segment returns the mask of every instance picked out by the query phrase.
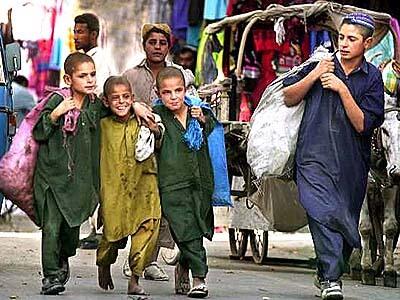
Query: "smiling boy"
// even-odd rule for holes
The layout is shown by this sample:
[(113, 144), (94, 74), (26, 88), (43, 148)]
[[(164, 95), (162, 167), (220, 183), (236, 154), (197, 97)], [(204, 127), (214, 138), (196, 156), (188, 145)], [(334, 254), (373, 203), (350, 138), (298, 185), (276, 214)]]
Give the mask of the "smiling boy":
[(371, 46), (374, 29), (374, 20), (364, 13), (354, 13), (345, 16), (339, 30), (339, 45), (340, 56), (307, 66), (297, 74), (287, 78), (283, 81), (284, 87), (285, 103), (289, 106), (296, 105), (304, 99), (306, 103), (297, 143), (295, 166), (296, 170), (295, 177), (298, 188), (300, 201), (306, 210), (317, 258), (317, 270), (318, 280), (315, 284), (320, 287), (322, 299), (343, 299), (342, 286), (340, 279), (352, 249), (361, 247), (358, 229), (359, 216), (366, 189), (369, 166), (371, 139), (373, 130), (382, 124), (384, 117), (383, 84), (379, 70), (364, 59), (364, 52)]
[[(103, 235), (97, 250), (98, 280), (100, 287), (106, 290), (114, 288), (110, 267), (116, 261), (119, 249), (123, 249), (130, 235), (131, 241), (129, 256), (129, 265), (132, 274), (128, 286), (128, 294), (139, 295), (147, 295), (145, 291), (139, 284), (139, 279), (145, 267), (150, 261), (157, 242), (161, 215), (160, 201), (157, 184), (156, 162), (153, 153), (146, 159), (138, 161), (135, 157), (135, 149), (138, 142), (140, 129), (137, 119), (132, 111), (133, 96), (129, 82), (125, 77), (113, 76), (106, 80), (103, 93), (105, 105), (110, 108), (112, 115), (102, 119), (100, 123), (101, 136), (100, 159), (100, 215), (104, 225)], [(161, 138), (161, 132), (157, 123), (148, 121), (147, 125), (157, 138)]]

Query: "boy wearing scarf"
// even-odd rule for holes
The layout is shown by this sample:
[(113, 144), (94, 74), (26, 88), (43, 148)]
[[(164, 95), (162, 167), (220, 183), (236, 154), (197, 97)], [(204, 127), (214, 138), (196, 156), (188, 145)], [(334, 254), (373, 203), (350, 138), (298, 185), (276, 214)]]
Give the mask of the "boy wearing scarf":
[[(206, 252), (203, 243), (203, 236), (212, 240), (214, 225), (214, 219), (212, 205), (212, 196), (214, 187), (213, 180), (213, 172), (206, 140), (202, 136), (208, 136), (214, 127), (215, 121), (210, 112), (192, 104), (191, 99), (185, 96), (186, 91), (182, 72), (174, 67), (166, 67), (157, 74), (156, 85), (161, 101), (156, 102), (153, 109), (161, 118), (166, 129), (161, 146), (157, 155), (159, 185), (161, 200), (162, 211), (169, 224), (172, 235), (181, 252), (180, 260), (175, 269), (175, 293), (180, 294), (186, 294), (190, 297), (202, 298), (208, 296), (208, 289), (205, 280), (208, 270)], [(190, 288), (189, 269), (191, 270), (193, 279), (193, 288)]]

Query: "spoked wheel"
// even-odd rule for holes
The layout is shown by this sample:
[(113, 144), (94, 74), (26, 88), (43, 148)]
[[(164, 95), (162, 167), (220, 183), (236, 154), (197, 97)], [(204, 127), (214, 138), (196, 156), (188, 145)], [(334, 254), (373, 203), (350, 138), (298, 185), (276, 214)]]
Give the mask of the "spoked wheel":
[(180, 251), (176, 243), (174, 249), (171, 249), (162, 247), (160, 250), (160, 254), (165, 263), (169, 265), (176, 265), (179, 259), (180, 255)]
[(234, 258), (242, 259), (244, 257), (247, 250), (248, 240), (251, 230), (240, 229), (234, 228), (230, 228), (228, 229), (229, 235), (229, 240), (230, 244), (231, 256)]
[(255, 230), (250, 233), (250, 246), (252, 251), (252, 255), (254, 262), (258, 264), (262, 264), (266, 263), (267, 258), (268, 254), (268, 231), (260, 230)]

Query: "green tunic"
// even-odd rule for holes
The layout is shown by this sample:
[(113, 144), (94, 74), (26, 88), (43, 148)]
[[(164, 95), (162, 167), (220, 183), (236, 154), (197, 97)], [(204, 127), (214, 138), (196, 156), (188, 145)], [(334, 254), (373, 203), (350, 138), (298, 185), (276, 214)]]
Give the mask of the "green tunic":
[(139, 133), (139, 126), (136, 118), (132, 118), (125, 122), (120, 122), (114, 116), (110, 116), (101, 120), (100, 124), (101, 132), (100, 171), (101, 178), (100, 205), (101, 216), (104, 226), (103, 233), (107, 241), (114, 242), (122, 239), (137, 232), (140, 226), (150, 219), (157, 220), (161, 218), (160, 199), (157, 184), (157, 176), (156, 163), (154, 155), (142, 162), (135, 161), (135, 148)]
[(33, 131), (34, 137), (40, 144), (34, 178), (35, 213), (38, 221), (42, 226), (46, 199), (46, 191), (50, 188), (56, 201), (57, 206), (70, 227), (80, 226), (92, 214), (98, 202), (99, 182), (99, 144), (100, 138), (99, 123), (101, 115), (104, 114), (103, 105), (99, 99), (91, 101), (86, 97), (78, 120), (77, 131), (75, 135), (69, 134), (64, 139), (62, 128), (64, 121), (64, 117), (59, 118), (57, 122), (53, 123), (50, 118), (50, 113), (64, 100), (60, 95), (54, 94), (49, 100), (41, 114), (40, 118)]
[[(191, 151), (183, 141), (182, 137), (185, 131), (183, 126), (165, 106), (154, 106), (154, 111), (159, 114), (166, 129), (164, 135), (161, 147), (157, 156), (159, 175), (159, 186), (161, 197), (161, 204), (163, 213), (167, 219), (175, 239), (180, 242), (193, 240), (203, 237), (212, 238), (214, 226), (214, 219), (212, 205), (213, 183), (213, 173), (208, 150), (208, 146), (205, 142), (199, 151)], [(209, 116), (207, 116), (207, 122), (204, 127), (205, 135), (208, 135), (214, 127), (214, 120)], [(189, 114), (187, 120), (189, 123), (190, 117)]]

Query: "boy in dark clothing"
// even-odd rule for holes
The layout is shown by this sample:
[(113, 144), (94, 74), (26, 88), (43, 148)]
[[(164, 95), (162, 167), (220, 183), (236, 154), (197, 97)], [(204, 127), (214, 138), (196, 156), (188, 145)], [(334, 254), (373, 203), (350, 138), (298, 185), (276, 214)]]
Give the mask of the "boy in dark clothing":
[(57, 93), (52, 96), (43, 110), (33, 132), (34, 137), (40, 144), (34, 178), (34, 193), (36, 217), (42, 228), (42, 253), (43, 283), (41, 293), (51, 295), (57, 294), (65, 290), (64, 286), (69, 278), (69, 271), (68, 258), (75, 255), (79, 240), (80, 225), (92, 214), (98, 202), (99, 182), (99, 132), (98, 127), (103, 105), (101, 101), (93, 94), (96, 86), (96, 73), (93, 59), (88, 55), (76, 52), (69, 55), (66, 59), (64, 65), (65, 73), (64, 80), (70, 87), (72, 96), (65, 99)]
[[(153, 109), (160, 116), (163, 123), (166, 128), (161, 147), (157, 156), (159, 185), (161, 200), (162, 211), (169, 224), (172, 235), (181, 252), (180, 260), (175, 270), (175, 290), (177, 294), (186, 294), (190, 297), (204, 298), (209, 294), (205, 279), (208, 272), (206, 253), (203, 243), (203, 236), (211, 240), (213, 235), (214, 219), (212, 206), (213, 182), (213, 172), (206, 140), (202, 136), (208, 136), (214, 127), (215, 121), (211, 115), (198, 106), (192, 106), (191, 98), (185, 97), (185, 84), (182, 72), (174, 67), (166, 67), (157, 74), (156, 85), (162, 102), (156, 103)], [(201, 124), (202, 128), (197, 136), (201, 140), (198, 148), (193, 149), (190, 142), (198, 142), (188, 140), (182, 137), (187, 136), (189, 125), (195, 120)], [(189, 273), (191, 269), (193, 280), (193, 288), (190, 290)]]
[(343, 267), (352, 250), (361, 246), (358, 231), (359, 217), (366, 189), (369, 166), (372, 131), (383, 123), (384, 115), (383, 82), (379, 70), (364, 59), (364, 52), (371, 46), (374, 23), (370, 16), (360, 13), (346, 15), (340, 28), (338, 41), (340, 56), (307, 66), (297, 74), (285, 79), (283, 83), (285, 87), (283, 91), (286, 105), (296, 105), (304, 99), (306, 103), (297, 143), (296, 156), (296, 181), (299, 192), (299, 198), (306, 211), (318, 261), (318, 280), (315, 284), (320, 287), (322, 299), (343, 299), (340, 278), (343, 272)]

